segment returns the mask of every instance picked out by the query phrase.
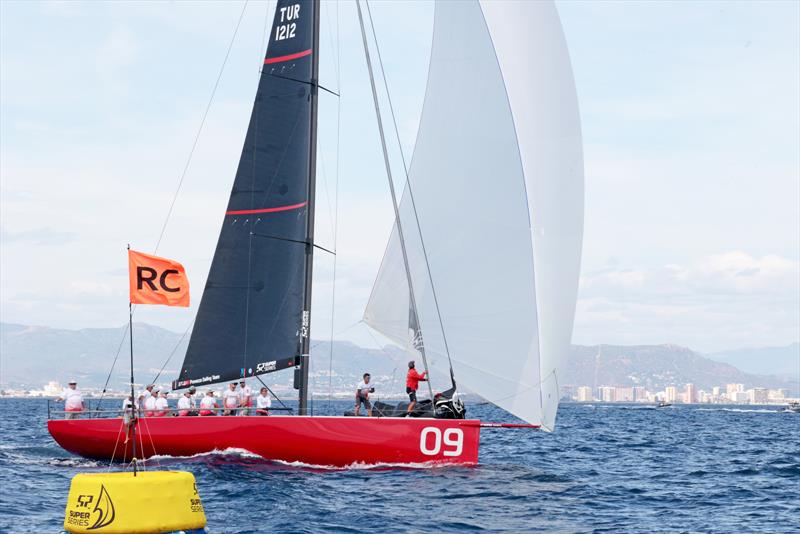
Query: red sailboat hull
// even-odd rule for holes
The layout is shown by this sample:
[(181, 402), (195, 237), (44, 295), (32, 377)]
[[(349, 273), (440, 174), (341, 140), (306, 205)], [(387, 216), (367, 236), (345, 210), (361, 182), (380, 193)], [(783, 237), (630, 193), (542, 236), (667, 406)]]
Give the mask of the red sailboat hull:
[[(296, 416), (216, 416), (211, 417), (169, 417), (140, 419), (137, 428), (137, 458), (146, 458), (156, 455), (187, 456), (231, 448), (244, 449), (267, 459), (321, 466), (345, 467), (355, 464), (407, 464), (430, 463), (477, 465), (481, 423), (476, 420), (444, 420), (424, 418), (317, 417)], [(125, 428), (121, 419), (48, 420), (48, 430), (61, 447), (75, 454), (91, 459), (129, 461), (133, 455), (132, 441), (125, 443)]]

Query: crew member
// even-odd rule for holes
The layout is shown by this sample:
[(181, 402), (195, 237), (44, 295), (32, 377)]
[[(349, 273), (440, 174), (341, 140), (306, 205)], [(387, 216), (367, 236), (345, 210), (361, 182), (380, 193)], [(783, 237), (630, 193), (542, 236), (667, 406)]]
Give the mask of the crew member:
[(271, 407), (271, 398), (269, 397), (268, 390), (265, 386), (260, 389), (260, 394), (256, 398), (256, 414), (260, 416), (269, 416), (269, 410)]
[(368, 416), (372, 417), (372, 407), (370, 401), (368, 400), (369, 394), (374, 392), (375, 388), (369, 384), (371, 376), (369, 373), (365, 373), (362, 378), (364, 379), (358, 384), (356, 392), (354, 414), (355, 416), (359, 416), (362, 402), (367, 410)]
[(161, 392), (158, 397), (155, 401), (155, 405), (156, 411), (154, 412), (154, 416), (159, 417), (167, 416), (169, 413), (169, 406), (167, 394), (166, 392)]
[(202, 401), (203, 397), (202, 393), (197, 393), (196, 387), (190, 387), (188, 391), (189, 391), (190, 395), (191, 410), (196, 410), (198, 402)]
[(147, 417), (152, 417), (155, 415), (156, 407), (156, 401), (158, 397), (159, 391), (158, 387), (154, 387), (148, 390), (151, 394), (149, 395), (145, 394), (144, 401), (144, 415)]
[(124, 399), (122, 404), (123, 416), (123, 421), (125, 428), (125, 437), (124, 444), (127, 444), (130, 438), (134, 409), (138, 409), (138, 401), (134, 401), (132, 396), (129, 395)]
[(78, 419), (80, 412), (84, 411), (85, 407), (82, 394), (78, 388), (76, 380), (70, 380), (68, 383), (68, 387), (63, 389), (61, 396), (56, 400), (65, 402), (65, 419)]
[(215, 415), (215, 410), (219, 408), (218, 404), (214, 396), (214, 392), (210, 389), (202, 399), (200, 403), (200, 410), (199, 412), (200, 416), (208, 416)]
[(408, 364), (409, 370), (407, 375), (406, 392), (409, 396), (410, 401), (406, 416), (410, 415), (414, 408), (417, 402), (416, 393), (420, 381), (427, 381), (427, 378), (425, 378), (426, 372), (420, 374), (415, 370), (415, 361), (410, 361)]
[[(142, 391), (140, 392), (139, 397), (143, 397), (144, 399), (145, 400), (152, 395), (153, 390), (156, 386), (154, 384), (150, 384)], [(139, 405), (143, 408), (144, 404), (145, 403), (143, 403)]]
[(239, 394), (236, 390), (237, 382), (233, 382), (229, 384), (229, 389), (223, 392), (223, 397), (224, 415), (235, 415), (240, 402)]
[(252, 393), (250, 388), (246, 384), (246, 382), (243, 378), (239, 383), (240, 388), (239, 389), (240, 411), (239, 415), (245, 416), (249, 414), (250, 408), (252, 405)]
[(178, 399), (177, 406), (179, 416), (185, 416), (194, 415), (192, 412), (192, 401), (191, 394), (189, 390), (188, 390), (183, 393), (183, 396)]
[(133, 411), (134, 407), (138, 409), (138, 403), (134, 401), (132, 396), (128, 395), (123, 401), (122, 405), (124, 424), (129, 425), (132, 418)]

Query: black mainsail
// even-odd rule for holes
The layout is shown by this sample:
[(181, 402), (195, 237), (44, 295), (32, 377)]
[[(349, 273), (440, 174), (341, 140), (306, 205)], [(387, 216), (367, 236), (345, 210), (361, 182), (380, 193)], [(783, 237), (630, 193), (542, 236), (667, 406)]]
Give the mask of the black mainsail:
[(318, 3), (312, 0), (278, 0), (263, 68), (239, 164), (210, 271), (184, 361), (173, 389), (232, 380), (290, 368), (300, 369), (295, 385), (300, 389), (300, 412), (305, 413), (310, 308), (313, 237), (313, 202), (315, 167), (319, 23)]

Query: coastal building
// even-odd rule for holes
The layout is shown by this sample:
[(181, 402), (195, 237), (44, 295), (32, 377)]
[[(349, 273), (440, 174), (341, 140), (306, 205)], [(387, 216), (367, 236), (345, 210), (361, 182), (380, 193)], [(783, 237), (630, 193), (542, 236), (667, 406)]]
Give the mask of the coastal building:
[(721, 395), (721, 387), (715, 385), (712, 389), (712, 394), (711, 394), (714, 399), (719, 399)]
[(764, 404), (768, 402), (768, 390), (765, 388), (754, 388), (747, 391), (748, 397), (748, 401), (752, 404)]
[(617, 387), (615, 390), (615, 402), (634, 402), (634, 392), (632, 387)]
[(677, 389), (675, 386), (667, 386), (665, 389), (666, 402), (671, 403), (677, 402), (678, 398)]
[(600, 396), (599, 394), (600, 399), (604, 402), (614, 402), (616, 399), (616, 387), (603, 386), (599, 388)]
[(696, 387), (690, 383), (685, 386), (684, 398), (684, 402), (689, 404), (697, 402), (698, 398)]
[(744, 384), (731, 384), (727, 384), (726, 388), (726, 392), (728, 399), (733, 401), (737, 393), (744, 392)]
[(749, 402), (749, 396), (747, 392), (743, 391), (735, 391), (729, 397), (729, 401), (735, 403), (745, 403)]
[(784, 401), (789, 395), (789, 391), (786, 389), (770, 389), (768, 392), (768, 399), (771, 401)]
[(590, 402), (594, 400), (594, 397), (592, 392), (592, 388), (585, 386), (580, 386), (577, 391), (577, 398), (578, 402)]
[(633, 400), (636, 402), (645, 402), (649, 400), (648, 396), (648, 392), (644, 386), (637, 386), (633, 388)]

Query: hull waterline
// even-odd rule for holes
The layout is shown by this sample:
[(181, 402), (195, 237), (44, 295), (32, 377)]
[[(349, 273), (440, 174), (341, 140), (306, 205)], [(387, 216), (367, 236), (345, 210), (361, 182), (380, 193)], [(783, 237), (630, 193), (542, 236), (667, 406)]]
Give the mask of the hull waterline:
[[(320, 466), (346, 467), (355, 464), (407, 464), (434, 463), (468, 465), (477, 465), (481, 423), (476, 420), (445, 420), (421, 418), (316, 417), (294, 416), (216, 416), (212, 417), (172, 417), (140, 419), (137, 428), (137, 458), (146, 458), (156, 455), (187, 456), (232, 448), (244, 449), (266, 459)], [(66, 450), (86, 458), (102, 460), (130, 461), (133, 456), (132, 440), (125, 444), (126, 429), (121, 419), (48, 420), (48, 430), (59, 445)]]

